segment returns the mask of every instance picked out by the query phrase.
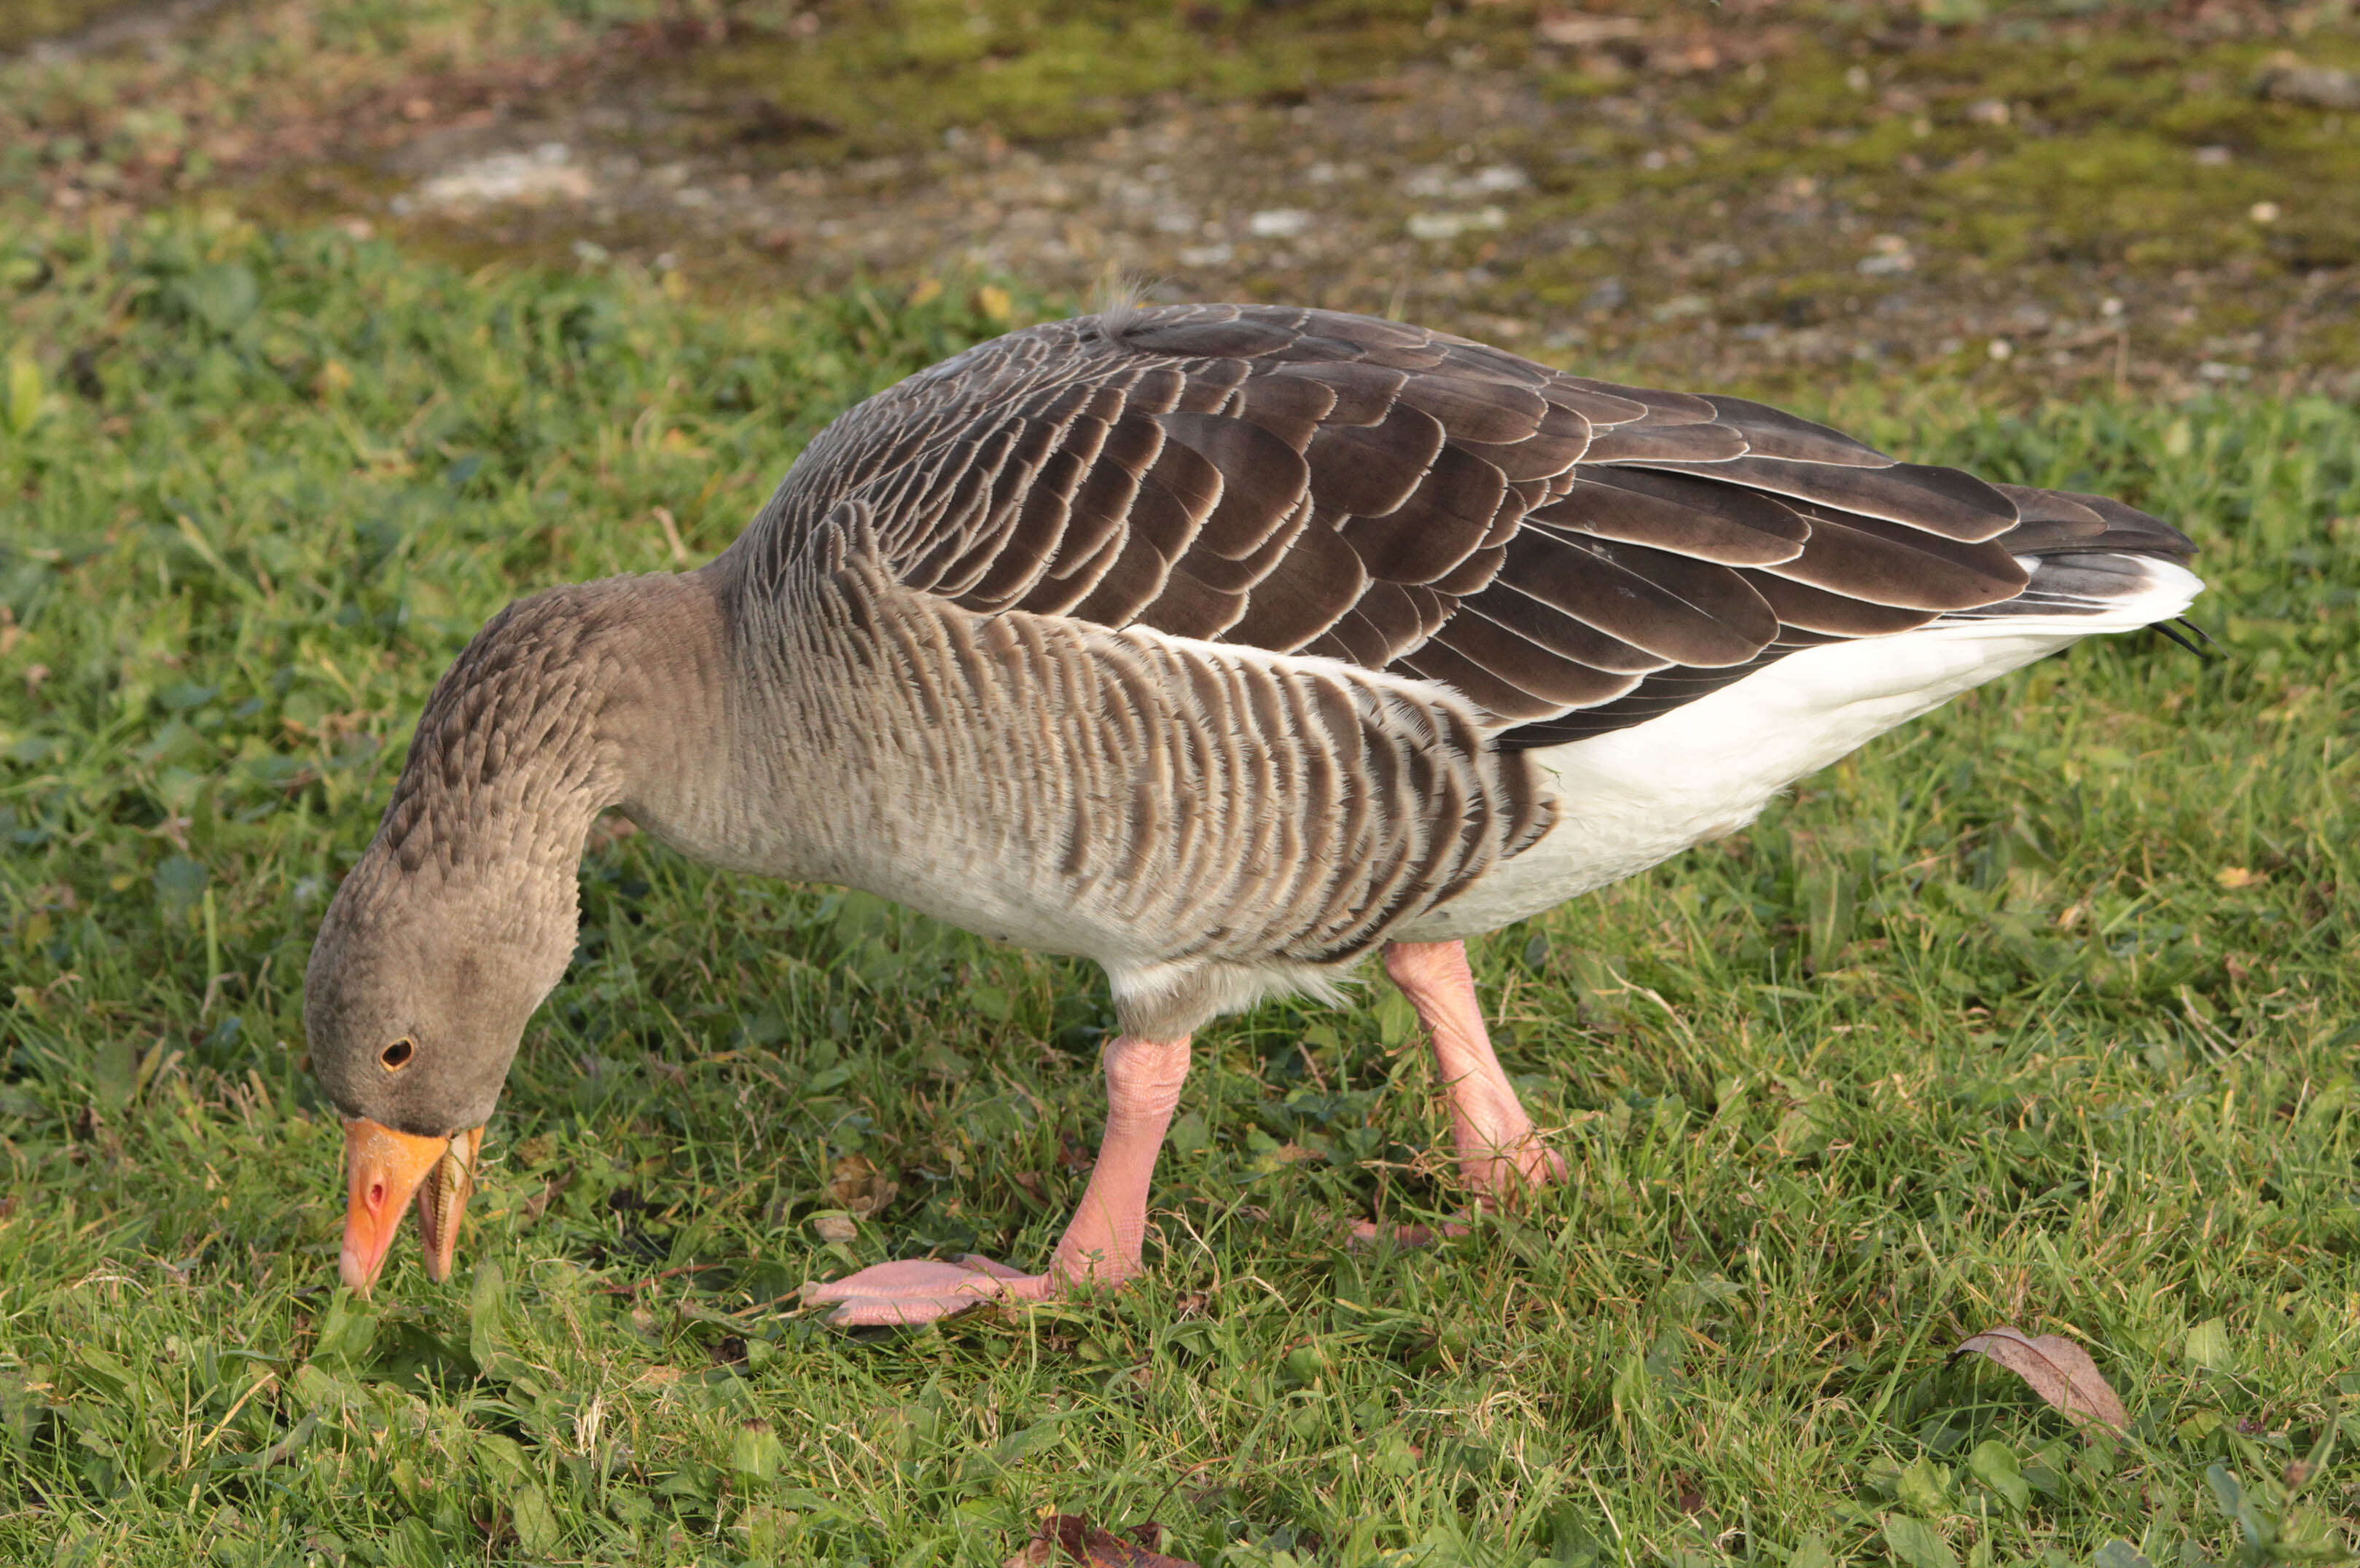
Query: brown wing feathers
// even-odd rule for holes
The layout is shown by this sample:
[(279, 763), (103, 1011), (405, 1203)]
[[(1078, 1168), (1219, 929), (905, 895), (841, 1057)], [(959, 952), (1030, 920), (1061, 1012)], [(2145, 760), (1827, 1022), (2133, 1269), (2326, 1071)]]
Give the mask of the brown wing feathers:
[[(1201, 306), (1138, 310), (1110, 329), (1089, 318), (1015, 333), (924, 388), (925, 419), (942, 436), (885, 470), (853, 463), (880, 519), (880, 548), (902, 582), (987, 614), (1012, 608), (1341, 660), (1452, 685), (1502, 729), (1500, 745), (1537, 745), (1639, 722), (1810, 642), (1888, 633), (2013, 598), (2027, 582), (2018, 554), (2154, 542), (2161, 525), (2115, 503), (1987, 484), (1954, 470), (1899, 463), (1833, 430), (1744, 399), (1661, 392), (1570, 376), (1480, 344), (1371, 318), (1276, 307)], [(880, 413), (915, 421), (919, 399), (885, 395)], [(882, 439), (903, 455), (912, 443), (896, 430)]]

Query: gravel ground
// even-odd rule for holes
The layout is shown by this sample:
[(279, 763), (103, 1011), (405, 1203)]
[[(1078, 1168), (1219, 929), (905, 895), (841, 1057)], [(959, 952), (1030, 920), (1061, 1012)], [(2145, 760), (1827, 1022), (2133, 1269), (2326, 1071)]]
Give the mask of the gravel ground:
[(1082, 296), (1111, 276), (1143, 283), (1153, 298), (1284, 298), (1417, 318), (1560, 360), (1582, 359), (1678, 382), (1771, 387), (1901, 370), (2031, 394), (2112, 386), (2180, 396), (2214, 386), (2360, 396), (2360, 39), (2341, 8), (2202, 5), (2064, 21), (1933, 27), (1921, 11), (1821, 14), (1808, 7), (1656, 5), (1630, 16), (1507, 4), (1437, 9), (1407, 57), (1329, 73), (1323, 85), (1223, 102), (1175, 91), (1075, 102), (1077, 133), (1011, 138), (959, 105), (986, 100), (992, 54), (937, 80), (931, 99), (814, 102), (855, 74), (890, 8), (846, 6), (645, 23), (561, 52), (529, 53), (367, 82), (266, 131), (247, 123), (203, 183), (268, 216), (325, 216), (479, 262), (514, 256), (566, 266), (644, 265), (720, 298), (874, 283), (923, 289), (997, 274), (1053, 297)]

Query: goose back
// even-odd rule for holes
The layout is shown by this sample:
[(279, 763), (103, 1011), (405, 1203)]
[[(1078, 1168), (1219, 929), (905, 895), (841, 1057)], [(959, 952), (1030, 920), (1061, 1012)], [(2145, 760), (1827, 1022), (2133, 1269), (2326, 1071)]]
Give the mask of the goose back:
[[(843, 499), (868, 503), (882, 564), (903, 585), (986, 615), (1019, 611), (1340, 661), (1450, 686), (1472, 702), (1504, 747), (1544, 746), (1640, 721), (1799, 647), (1903, 630), (2009, 600), (2026, 587), (2019, 498), (2054, 494), (1997, 487), (1956, 470), (1900, 463), (1838, 431), (1744, 399), (1664, 392), (1580, 378), (1450, 334), (1333, 311), (1224, 305), (1161, 308), (1049, 323), (972, 349), (863, 403), (819, 437), (739, 547), (756, 576), (773, 575)], [(2064, 496), (2042, 517), (2044, 549), (2105, 531), (2107, 520)], [(2140, 517), (2147, 546), (2188, 544), (2155, 519)]]
[[(2116, 503), (1990, 485), (1957, 470), (1901, 463), (1833, 430), (1750, 401), (1601, 383), (1431, 330), (1318, 310), (1223, 305), (1136, 310), (1036, 326), (969, 350), (860, 404), (815, 439), (744, 537), (718, 562), (757, 660), (798, 646), (833, 745), (910, 798), (873, 800), (844, 852), (870, 861), (817, 870), (1032, 944), (1091, 953), (1122, 978), (1199, 964), (1332, 964), (1403, 928), (1546, 833), (1555, 803), (1524, 754), (1648, 723), (1802, 649), (1903, 633), (1950, 618), (2008, 613), (2043, 552), (2189, 550), (2177, 531)], [(945, 888), (982, 878), (1030, 912), (982, 909)]]

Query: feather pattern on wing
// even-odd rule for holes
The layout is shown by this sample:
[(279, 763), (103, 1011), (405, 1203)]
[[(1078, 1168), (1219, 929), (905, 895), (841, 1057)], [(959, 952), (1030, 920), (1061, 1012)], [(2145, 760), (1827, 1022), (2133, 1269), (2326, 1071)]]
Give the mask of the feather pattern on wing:
[[(2190, 547), (2174, 530), (2114, 501), (1985, 483), (1954, 469), (1901, 463), (1836, 430), (1738, 397), (1695, 396), (1578, 377), (1449, 334), (1317, 310), (1211, 305), (1143, 309), (1032, 327), (966, 352), (865, 402), (818, 436), (732, 554), (733, 570), (780, 583), (806, 574), (815, 550), (843, 562), (826, 580), (860, 584), (835, 611), (905, 627), (969, 672), (966, 695), (912, 710), (910, 724), (975, 706), (1054, 702), (1140, 743), (1140, 777), (1106, 776), (1041, 832), (1109, 834), (1072, 875), (1131, 890), (1133, 877), (1187, 884), (1220, 908), (1170, 963), (1249, 951), (1317, 964), (1356, 950), (1542, 832), (1547, 808), (1513, 754), (1645, 723), (1801, 648), (2006, 610), (2026, 591), (2031, 557), (2124, 549), (2172, 555)], [(1317, 786), (1273, 822), (1273, 768)], [(2060, 614), (2103, 587), (2091, 575), (2049, 593)], [(1282, 933), (1250, 910), (1276, 898), (1301, 916)], [(1273, 855), (1316, 866), (1278, 889)], [(1096, 745), (1069, 724), (1050, 749)]]
[[(1590, 732), (1816, 640), (1875, 636), (2008, 602), (2027, 586), (2020, 556), (2063, 548), (2107, 526), (2092, 499), (1989, 484), (1956, 470), (1901, 463), (1837, 430), (1745, 399), (1658, 391), (1578, 377), (1448, 334), (1339, 313), (1278, 307), (1195, 306), (1135, 310), (1111, 327), (1092, 317), (1031, 329), (982, 346), (876, 398), (814, 444), (816, 494), (799, 494), (792, 476), (773, 508), (782, 535), (846, 497), (869, 504), (887, 565), (902, 584), (988, 615), (1012, 609), (1344, 661), (1455, 686), (1510, 748)], [(2148, 549), (2161, 525), (2123, 507)], [(1644, 675), (1644, 704), (1626, 701), (1633, 674)]]

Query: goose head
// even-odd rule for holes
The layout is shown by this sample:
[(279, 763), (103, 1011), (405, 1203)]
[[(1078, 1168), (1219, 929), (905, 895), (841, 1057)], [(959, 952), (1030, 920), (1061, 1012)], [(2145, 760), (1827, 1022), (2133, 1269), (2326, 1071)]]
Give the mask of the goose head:
[(429, 1278), (440, 1282), (450, 1271), (483, 1134), (530, 1017), (562, 976), (575, 944), (577, 920), (573, 876), (536, 877), (526, 866), (507, 866), (500, 886), (462, 866), (436, 875), (403, 870), (380, 841), (339, 890), (314, 949), (306, 982), (305, 1019), (314, 1075), (344, 1120), (348, 1209), (339, 1271), (345, 1285), (366, 1293), (382, 1269), (407, 1207), (415, 1206)]
[(530, 1018), (566, 972), (579, 926), (577, 872), (590, 825), (615, 805), (663, 821), (694, 815), (683, 802), (716, 792), (714, 719), (724, 686), (723, 622), (713, 583), (693, 574), (620, 578), (553, 589), (510, 605), (484, 628), (444, 675), (426, 706), (380, 829), (339, 888), (323, 920), (307, 972), (303, 1017), (314, 1077), (344, 1120), (348, 1210), (339, 1270), (345, 1284), (366, 1292), (382, 1269), (407, 1206), (416, 1206), (430, 1279), (448, 1276), (483, 1135)]

